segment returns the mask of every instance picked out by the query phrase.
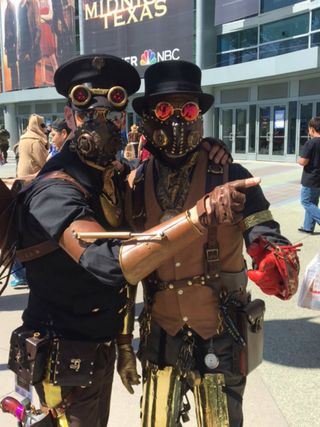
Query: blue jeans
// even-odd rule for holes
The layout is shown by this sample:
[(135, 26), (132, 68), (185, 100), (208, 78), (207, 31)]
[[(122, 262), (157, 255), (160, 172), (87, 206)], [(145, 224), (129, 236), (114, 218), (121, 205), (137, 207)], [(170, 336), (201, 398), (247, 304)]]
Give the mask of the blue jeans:
[(301, 203), (305, 210), (305, 216), (304, 221), (303, 228), (308, 231), (313, 231), (316, 223), (320, 224), (320, 210), (318, 206), (320, 195), (320, 188), (314, 187), (306, 187), (302, 186), (301, 191)]
[(15, 258), (12, 268), (11, 273), (15, 280), (22, 280), (26, 281), (26, 274), (25, 269), (22, 265), (18, 258)]

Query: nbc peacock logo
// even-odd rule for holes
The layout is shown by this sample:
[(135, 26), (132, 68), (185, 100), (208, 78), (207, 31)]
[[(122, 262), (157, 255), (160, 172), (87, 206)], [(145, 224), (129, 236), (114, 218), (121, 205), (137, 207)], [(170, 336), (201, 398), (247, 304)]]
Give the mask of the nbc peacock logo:
[(156, 55), (151, 49), (147, 49), (141, 54), (140, 59), (140, 65), (142, 66), (154, 64), (157, 62)]

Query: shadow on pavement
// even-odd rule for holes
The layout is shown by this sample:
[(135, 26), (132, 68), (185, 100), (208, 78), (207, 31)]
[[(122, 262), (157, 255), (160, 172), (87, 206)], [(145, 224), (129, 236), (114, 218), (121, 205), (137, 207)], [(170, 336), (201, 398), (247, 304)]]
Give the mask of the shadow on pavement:
[(285, 320), (273, 320), (265, 322), (264, 355), (265, 360), (276, 364), (301, 368), (315, 369), (320, 368), (320, 354), (319, 350), (320, 334), (320, 324), (311, 321), (318, 317), (309, 317), (307, 318)]
[(9, 370), (8, 367), (7, 363), (1, 363), (0, 366), (0, 371), (4, 371)]
[(0, 311), (9, 311), (22, 310), (27, 306), (28, 296), (28, 292), (24, 293), (18, 293), (15, 295), (2, 295), (0, 298)]

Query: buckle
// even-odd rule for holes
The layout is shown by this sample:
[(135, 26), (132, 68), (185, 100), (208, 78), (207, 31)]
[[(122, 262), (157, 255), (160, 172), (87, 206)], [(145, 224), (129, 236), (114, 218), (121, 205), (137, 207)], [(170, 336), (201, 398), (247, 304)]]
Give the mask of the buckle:
[(219, 249), (217, 248), (213, 248), (215, 249), (206, 249), (206, 256), (207, 262), (218, 262), (219, 260)]
[(208, 173), (217, 174), (223, 174), (224, 170), (223, 166), (221, 165), (210, 164), (208, 167), (207, 173), (208, 171)]

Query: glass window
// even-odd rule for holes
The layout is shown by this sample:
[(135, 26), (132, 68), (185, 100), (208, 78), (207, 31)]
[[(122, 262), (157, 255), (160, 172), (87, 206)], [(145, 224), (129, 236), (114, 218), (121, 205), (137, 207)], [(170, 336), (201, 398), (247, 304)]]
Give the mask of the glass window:
[(311, 37), (311, 47), (320, 46), (320, 32), (319, 32), (312, 34)]
[(308, 47), (308, 37), (303, 37), (275, 43), (268, 44), (266, 45), (260, 46), (259, 58), (261, 59), (283, 54), (309, 48)]
[(18, 114), (22, 115), (23, 114), (29, 114), (27, 113), (31, 114), (31, 105), (29, 104), (22, 104), (18, 105)]
[(297, 111), (297, 102), (295, 101), (291, 101), (293, 102), (289, 102), (289, 107), (288, 128), (288, 140), (287, 153), (290, 154), (294, 154), (295, 152), (296, 127)]
[(320, 29), (320, 9), (315, 9), (317, 10), (313, 10), (312, 13), (311, 29), (312, 31)]
[(301, 151), (305, 143), (308, 139), (308, 123), (312, 116), (312, 111), (313, 107), (312, 103), (302, 103), (301, 105), (300, 120), (300, 128), (299, 135), (300, 133), (299, 144), (299, 155), (301, 155)]
[(253, 28), (245, 30), (231, 33), (218, 36), (218, 41), (217, 52), (224, 52), (232, 50), (244, 48), (257, 45), (257, 28)]
[(261, 0), (261, 13), (267, 12), (272, 10), (277, 9), (291, 5), (298, 3), (298, 1), (294, 0)]
[(250, 105), (249, 110), (249, 151), (250, 153), (254, 153), (255, 151), (255, 142), (256, 122), (256, 105)]
[(260, 43), (271, 42), (269, 41), (280, 40), (286, 38), (292, 37), (298, 35), (308, 33), (309, 27), (309, 14), (305, 13), (291, 18), (289, 18), (266, 24), (260, 26)]
[(253, 49), (250, 49), (223, 54), (218, 54), (217, 57), (217, 67), (219, 67), (231, 65), (239, 63), (247, 62), (258, 59), (257, 58), (257, 48)]
[(52, 112), (52, 105), (50, 104), (36, 104), (35, 107), (35, 113), (38, 114), (43, 114)]

